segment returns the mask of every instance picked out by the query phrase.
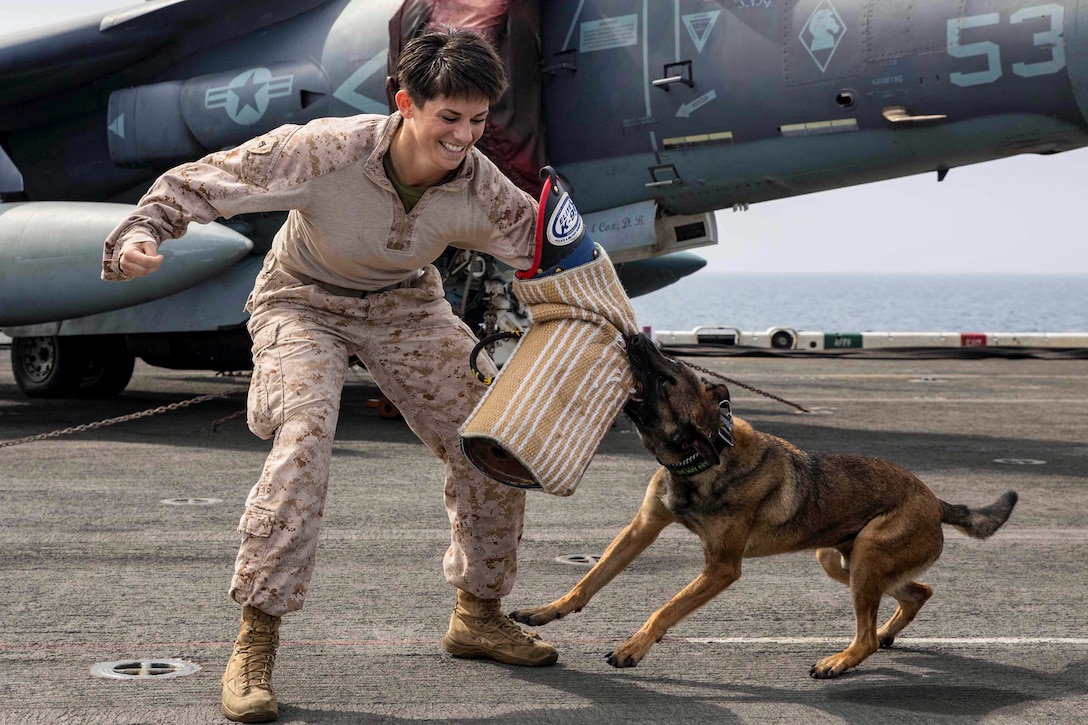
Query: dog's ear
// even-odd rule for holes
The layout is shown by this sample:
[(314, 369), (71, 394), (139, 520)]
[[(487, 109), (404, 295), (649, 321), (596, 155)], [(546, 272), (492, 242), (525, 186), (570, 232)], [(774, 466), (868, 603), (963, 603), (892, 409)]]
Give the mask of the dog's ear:
[(718, 383), (705, 382), (705, 387), (709, 396), (711, 396), (716, 403), (730, 398), (729, 388), (726, 385)]
[(696, 451), (707, 461), (715, 466), (720, 462), (720, 458), (711, 441), (699, 431), (692, 440), (692, 444)]

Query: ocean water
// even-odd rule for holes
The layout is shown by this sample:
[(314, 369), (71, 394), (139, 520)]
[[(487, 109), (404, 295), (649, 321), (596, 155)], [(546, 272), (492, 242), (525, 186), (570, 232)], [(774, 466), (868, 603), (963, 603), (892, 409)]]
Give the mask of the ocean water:
[(736, 274), (700, 271), (666, 288), (632, 300), (638, 324), (662, 331), (686, 331), (701, 325), (720, 325), (748, 332), (762, 331), (774, 326), (817, 332), (855, 332), (878, 331), (913, 332), (1088, 332), (1088, 275), (825, 274), (813, 275)]

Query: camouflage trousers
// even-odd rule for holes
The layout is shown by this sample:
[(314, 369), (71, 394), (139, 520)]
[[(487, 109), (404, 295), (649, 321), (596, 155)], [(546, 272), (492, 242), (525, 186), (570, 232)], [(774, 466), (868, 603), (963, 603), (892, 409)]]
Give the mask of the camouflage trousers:
[[(476, 338), (446, 302), (438, 271), (431, 265), (414, 281), (360, 298), (332, 295), (316, 285), (302, 283), (273, 265), (270, 253), (247, 304), (253, 341), (254, 368), (247, 407), (249, 427), (258, 437), (275, 439), (260, 479), (249, 494), (239, 528), (243, 536), (230, 589), (232, 599), (278, 617), (301, 608), (313, 572), (328, 483), (332, 448), (349, 357), (354, 354), (364, 363), (385, 396), (398, 408), (413, 431), (445, 466), (444, 499), (451, 526), (451, 543), (443, 559), (444, 575), (453, 586), (484, 598), (502, 598), (512, 589), (516, 577), (517, 549), (523, 528), (524, 491), (498, 483), (477, 471), (460, 452), (458, 429), (487, 389), (472, 374), (467, 363)], [(478, 365), (485, 374), (495, 375), (493, 363), (482, 354)]]

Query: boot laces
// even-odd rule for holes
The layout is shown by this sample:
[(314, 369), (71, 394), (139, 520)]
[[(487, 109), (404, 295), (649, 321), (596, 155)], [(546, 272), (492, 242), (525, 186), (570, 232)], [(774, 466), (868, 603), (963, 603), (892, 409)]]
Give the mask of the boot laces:
[(521, 625), (504, 614), (499, 614), (499, 628), (510, 633), (516, 637), (521, 637), (532, 641), (541, 639), (540, 635), (521, 626)]
[(244, 689), (271, 689), (271, 679), (275, 658), (275, 650), (278, 645), (278, 637), (272, 628), (257, 624), (248, 634), (244, 643), (236, 645), (236, 653), (242, 660), (239, 670), (241, 684)]
[(499, 630), (511, 636), (516, 640), (527, 640), (531, 641), (541, 639), (540, 635), (524, 628), (518, 623), (511, 619), (500, 610), (499, 602), (496, 600), (493, 605), (487, 607), (486, 615), (488, 620), (492, 622), (497, 626)]

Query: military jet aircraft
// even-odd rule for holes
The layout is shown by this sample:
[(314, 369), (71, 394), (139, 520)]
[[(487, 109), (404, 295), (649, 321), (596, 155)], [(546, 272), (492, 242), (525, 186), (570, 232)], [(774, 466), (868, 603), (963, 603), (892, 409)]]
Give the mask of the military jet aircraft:
[[(530, 194), (539, 191), (536, 169), (548, 162), (564, 177), (594, 236), (610, 253), (630, 294), (637, 295), (679, 280), (704, 264), (689, 249), (718, 242), (714, 210), (932, 171), (940, 180), (954, 167), (1025, 153), (1050, 154), (1088, 145), (1088, 38), (1088, 6), (1080, 0), (678, 0), (241, 0), (152, 0), (112, 13), (0, 38), (0, 330), (11, 337), (16, 381), (29, 396), (108, 395), (124, 390), (136, 356), (155, 366), (234, 371), (250, 367), (243, 303), (282, 215), (252, 215), (191, 228), (183, 239), (163, 245), (166, 263), (157, 275), (119, 285), (99, 281), (101, 241), (159, 173), (176, 164), (241, 142), (284, 123), (303, 123), (319, 116), (390, 112), (391, 69), (404, 42), (428, 24), (474, 27), (494, 41), (508, 68), (513, 89), (493, 111), (481, 148)], [(452, 251), (440, 261), (451, 303), (483, 333), (523, 326), (527, 320), (510, 291), (511, 272), (490, 259)]]

